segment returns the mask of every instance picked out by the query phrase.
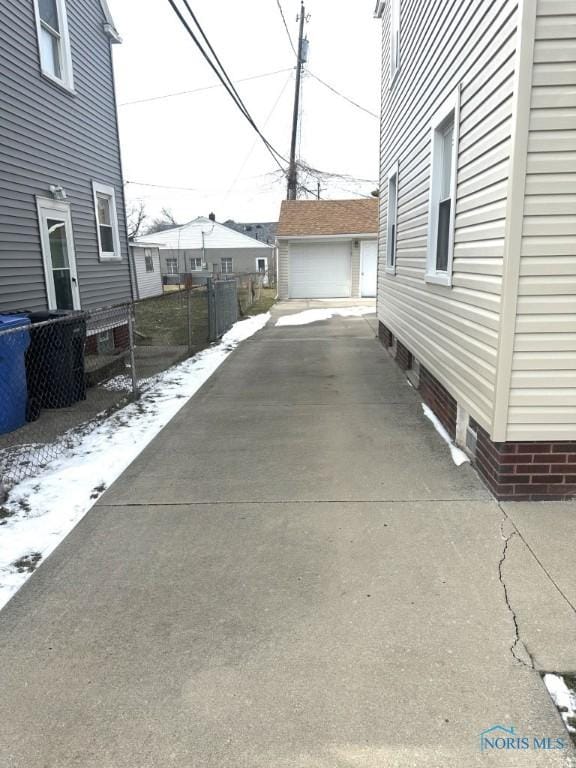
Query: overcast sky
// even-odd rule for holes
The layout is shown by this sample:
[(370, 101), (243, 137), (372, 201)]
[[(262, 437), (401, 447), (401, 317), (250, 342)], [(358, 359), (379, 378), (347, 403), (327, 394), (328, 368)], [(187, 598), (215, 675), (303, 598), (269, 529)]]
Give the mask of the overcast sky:
[[(144, 200), (150, 216), (166, 205), (181, 222), (215, 211), (218, 220), (257, 221), (277, 220), (280, 201), (285, 197), (285, 183), (272, 174), (278, 167), (222, 87), (136, 104), (126, 103), (211, 86), (218, 82), (166, 0), (108, 0), (124, 44), (114, 47), (115, 69), (124, 169), (128, 201)], [(262, 132), (283, 155), (288, 156), (294, 91), (294, 58), (275, 0), (223, 1), (191, 0), (190, 4), (233, 81), (266, 73), (282, 71), (267, 77), (239, 83), (236, 87)], [(374, 0), (308, 0), (309, 70), (374, 113), (379, 112), (380, 52), (379, 23), (373, 19)], [(375, 181), (378, 175), (378, 120), (345, 102), (309, 76), (304, 81), (301, 157), (309, 164), (322, 170)], [(368, 195), (376, 184), (333, 180), (323, 192), (325, 197), (353, 197), (358, 191)], [(296, 39), (299, 0), (280, 0), (291, 32)]]

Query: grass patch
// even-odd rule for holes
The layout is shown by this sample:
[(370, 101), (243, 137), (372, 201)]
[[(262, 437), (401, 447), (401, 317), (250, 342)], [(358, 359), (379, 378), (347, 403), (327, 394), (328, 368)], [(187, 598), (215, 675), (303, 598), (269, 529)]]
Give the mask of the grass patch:
[(246, 316), (252, 316), (268, 312), (275, 303), (276, 301), (276, 288), (262, 288), (260, 299), (254, 303), (251, 307), (247, 308), (243, 313)]
[[(188, 301), (187, 292), (173, 292), (163, 296), (155, 297), (138, 302), (135, 306), (135, 333), (137, 346), (188, 346)], [(203, 290), (196, 290), (191, 293), (191, 312), (192, 338), (193, 346), (201, 346), (206, 343), (208, 334), (207, 295)]]

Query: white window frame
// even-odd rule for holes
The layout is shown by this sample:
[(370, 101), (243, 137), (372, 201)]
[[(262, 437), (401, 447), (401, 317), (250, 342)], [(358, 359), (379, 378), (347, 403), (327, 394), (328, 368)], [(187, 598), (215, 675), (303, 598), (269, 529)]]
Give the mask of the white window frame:
[[(220, 270), (221, 274), (233, 274), (234, 271), (233, 266), (233, 258), (231, 257), (221, 257), (220, 264)], [(223, 269), (225, 261), (230, 263), (230, 269), (226, 269), (226, 270)]]
[[(166, 274), (171, 275), (178, 275), (179, 271), (178, 258), (176, 257), (165, 257), (166, 267)], [(176, 269), (173, 271), (173, 267)]]
[(45, 276), (45, 280), (49, 310), (57, 310), (56, 294), (53, 275), (53, 270), (47, 221), (50, 217), (65, 222), (66, 236), (73, 305), (74, 310), (81, 310), (81, 305), (76, 260), (72, 224), (70, 204), (65, 202), (56, 201), (50, 198), (36, 197), (41, 246)]
[[(434, 116), (430, 124), (431, 136), (431, 164), (428, 231), (426, 282), (448, 286), (452, 286), (452, 276), (455, 226), (459, 136), (460, 108), (460, 87), (458, 86), (454, 93), (450, 96)], [(437, 269), (438, 206), (440, 201), (440, 192), (442, 165), (441, 143), (442, 139), (442, 127), (452, 115), (454, 122), (450, 191), (451, 203), (447, 268), (445, 272)]]
[[(203, 271), (203, 264), (202, 257), (190, 257), (190, 272), (199, 272)], [(199, 267), (198, 265), (199, 262)]]
[[(96, 224), (99, 255), (100, 261), (120, 261), (122, 257), (120, 242), (117, 211), (115, 194), (115, 190), (113, 186), (94, 181), (92, 183)], [(98, 195), (106, 196), (110, 198), (111, 214), (111, 222), (113, 238), (114, 251), (108, 252), (103, 252), (100, 231), (100, 224), (98, 212)]]
[(394, 86), (401, 67), (401, 0), (390, 0), (390, 89)]
[[(154, 257), (154, 249), (150, 248), (144, 248), (144, 258), (145, 270), (147, 274), (151, 274), (155, 272)], [(147, 259), (150, 259), (152, 269), (148, 269), (148, 264)]]
[(55, 2), (60, 30), (57, 34), (59, 35), (60, 61), (62, 72), (62, 77), (58, 78), (50, 72), (44, 69), (42, 61), (42, 31), (43, 23), (40, 16), (39, 0), (34, 0), (34, 6), (38, 45), (38, 53), (41, 71), (43, 76), (64, 88), (72, 92), (74, 91), (73, 73), (71, 47), (68, 26), (66, 6), (66, 0), (55, 0)]
[[(389, 170), (387, 176), (387, 208), (386, 231), (386, 254), (385, 271), (389, 274), (396, 274), (397, 252), (397, 223), (398, 201), (399, 177), (399, 165), (397, 161)], [(394, 179), (396, 188), (394, 205), (392, 210), (390, 195), (390, 186)], [(392, 241), (391, 230), (392, 224), (395, 228), (395, 233), (394, 242)], [(392, 251), (392, 244), (394, 244), (394, 251)]]

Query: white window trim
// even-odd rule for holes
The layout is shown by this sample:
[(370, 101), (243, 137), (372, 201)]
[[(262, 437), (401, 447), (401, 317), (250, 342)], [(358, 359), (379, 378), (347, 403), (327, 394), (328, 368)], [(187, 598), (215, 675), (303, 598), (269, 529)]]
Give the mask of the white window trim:
[(42, 59), (41, 50), (42, 46), (41, 35), (42, 24), (41, 20), (38, 0), (34, 0), (34, 7), (36, 23), (39, 62), (42, 75), (51, 81), (71, 92), (74, 92), (74, 85), (71, 46), (68, 27), (66, 4), (65, 0), (55, 0), (57, 10), (60, 29), (61, 47), (62, 59), (61, 63), (62, 69), (62, 78), (56, 77), (42, 67)]
[[(190, 272), (200, 272), (204, 271), (204, 264), (201, 257), (190, 257)], [(200, 266), (196, 266), (196, 262), (200, 261)]]
[[(390, 0), (390, 89), (393, 88), (398, 77), (401, 67), (401, 0)], [(397, 65), (395, 68), (393, 61), (394, 39), (397, 34)]]
[[(180, 274), (179, 270), (178, 257), (165, 257), (166, 270), (166, 274), (171, 275), (176, 275)], [(172, 271), (172, 266), (175, 266), (175, 271)]]
[[(399, 177), (399, 165), (397, 161), (389, 170), (387, 176), (387, 208), (386, 233), (385, 271), (389, 274), (396, 275), (397, 246), (397, 223), (398, 201)], [(393, 222), (396, 227), (396, 248), (394, 256), (394, 263), (391, 265), (390, 232), (390, 224), (392, 223), (390, 217), (390, 201), (389, 197), (390, 181), (394, 176), (396, 179), (396, 197), (395, 206), (393, 214)]]
[(39, 196), (36, 198), (41, 246), (49, 311), (57, 309), (56, 295), (53, 278), (49, 239), (45, 221), (52, 215), (63, 220), (66, 226), (68, 256), (70, 275), (72, 283), (72, 290), (73, 306), (75, 310), (81, 310), (81, 305), (77, 269), (72, 225), (70, 204)]
[[(154, 249), (150, 248), (144, 248), (144, 259), (145, 271), (147, 274), (151, 274), (155, 272), (154, 255)], [(147, 264), (147, 259), (151, 259), (152, 269), (148, 271)]]
[[(234, 272), (233, 265), (233, 258), (231, 257), (221, 257), (220, 264), (220, 270), (221, 274), (233, 274)], [(225, 272), (223, 268), (224, 264), (224, 261), (229, 262), (230, 262), (230, 270), (227, 269)]]
[[(100, 261), (118, 261), (122, 260), (118, 223), (117, 209), (116, 205), (115, 190), (113, 186), (94, 181), (92, 183), (93, 190), (94, 208)], [(98, 194), (104, 195), (111, 198), (111, 220), (113, 236), (114, 252), (103, 252), (100, 233), (100, 224), (98, 214)]]
[[(425, 277), (426, 282), (450, 287), (452, 283), (453, 255), (454, 247), (458, 162), (460, 110), (460, 85), (455, 91), (445, 102), (434, 116), (430, 124), (431, 138), (431, 167), (428, 224), (427, 265)], [(441, 158), (438, 151), (438, 129), (453, 112), (454, 118), (454, 132), (452, 162), (452, 175), (450, 189), (452, 203), (451, 208), (447, 268), (445, 272), (436, 270), (437, 220), (437, 205), (440, 193), (439, 189), (440, 179), (440, 164)]]

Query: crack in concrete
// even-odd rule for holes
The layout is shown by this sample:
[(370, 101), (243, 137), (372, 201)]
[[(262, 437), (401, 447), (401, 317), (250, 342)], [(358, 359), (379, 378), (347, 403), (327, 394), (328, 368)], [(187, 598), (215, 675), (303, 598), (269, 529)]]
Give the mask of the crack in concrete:
[[(507, 585), (504, 577), (503, 570), (507, 557), (510, 543), (514, 536), (518, 535), (518, 531), (512, 530), (507, 536), (504, 531), (504, 525), (507, 520), (506, 517), (501, 520), (500, 529), (501, 537), (504, 543), (501, 557), (498, 564), (498, 576), (503, 589), (505, 602), (512, 619), (514, 628), (514, 640), (510, 647), (510, 652), (514, 660), (523, 666), (532, 670), (536, 670), (534, 658), (525, 642), (521, 640), (519, 625), (517, 616), (511, 604)], [(522, 648), (528, 661), (518, 653), (518, 648)]]

